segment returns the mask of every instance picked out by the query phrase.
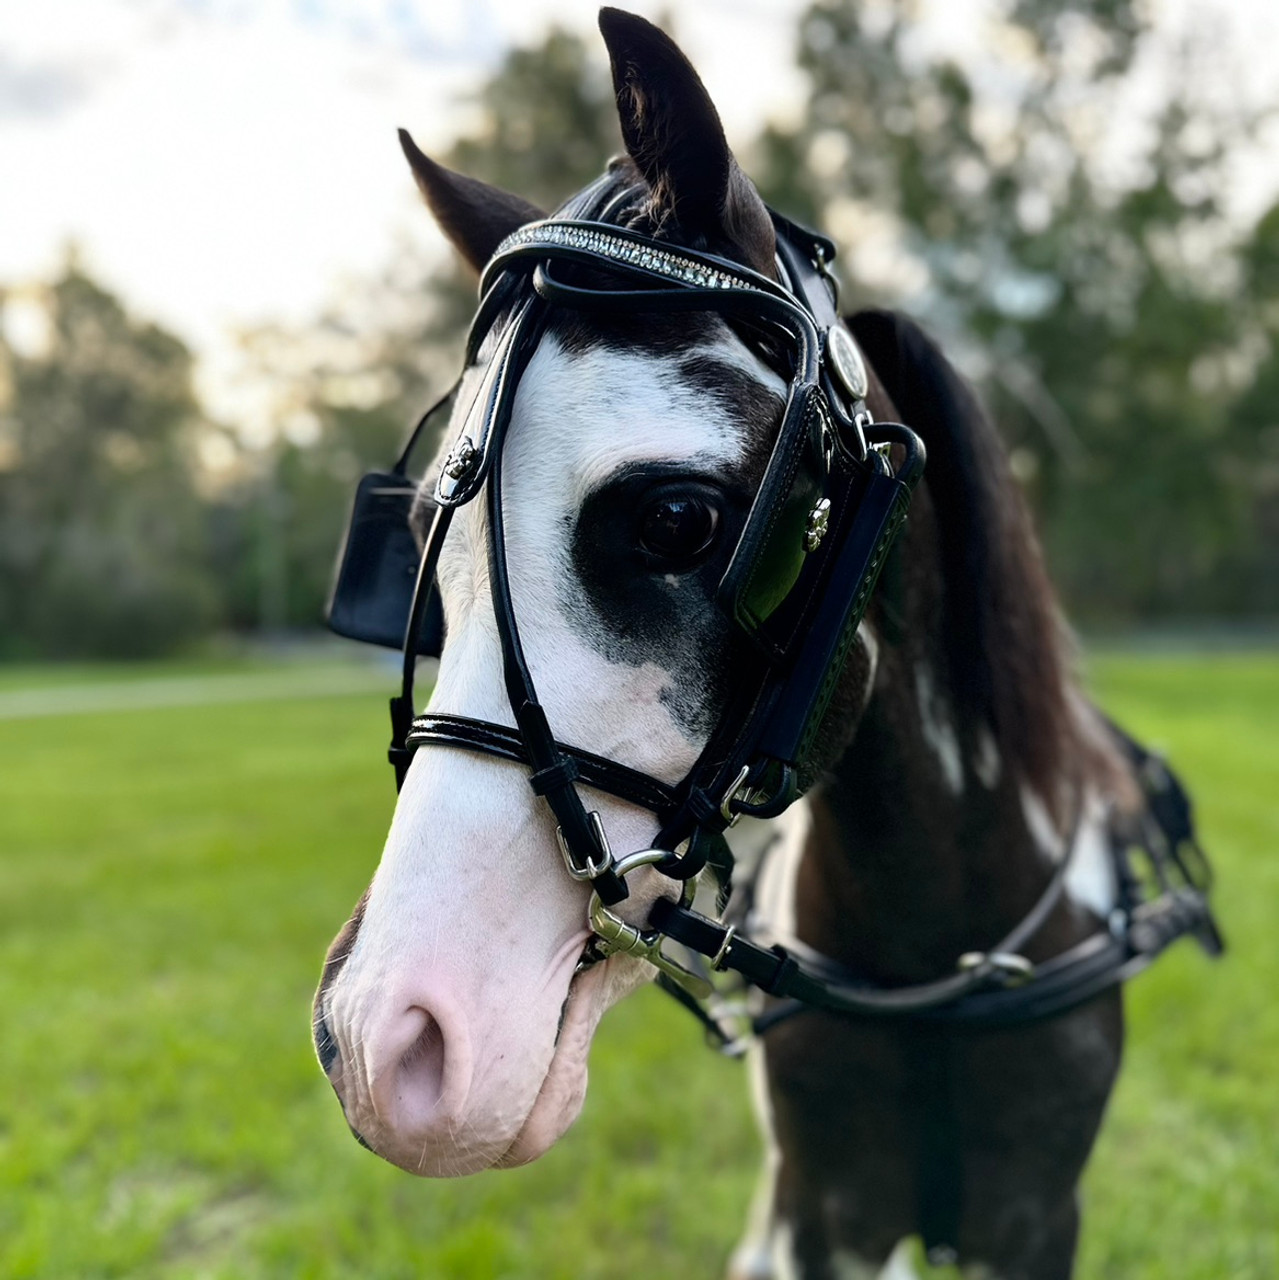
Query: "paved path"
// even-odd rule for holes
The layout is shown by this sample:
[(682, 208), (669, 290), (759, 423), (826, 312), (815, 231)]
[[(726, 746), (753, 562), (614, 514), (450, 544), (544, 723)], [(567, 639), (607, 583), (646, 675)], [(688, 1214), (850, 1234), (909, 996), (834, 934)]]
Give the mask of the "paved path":
[(352, 665), (320, 667), (310, 666), (244, 673), (152, 677), (93, 683), (74, 683), (0, 691), (0, 720), (7, 720), (225, 703), (302, 699), (380, 692), (388, 696), (395, 691), (396, 675), (392, 670)]

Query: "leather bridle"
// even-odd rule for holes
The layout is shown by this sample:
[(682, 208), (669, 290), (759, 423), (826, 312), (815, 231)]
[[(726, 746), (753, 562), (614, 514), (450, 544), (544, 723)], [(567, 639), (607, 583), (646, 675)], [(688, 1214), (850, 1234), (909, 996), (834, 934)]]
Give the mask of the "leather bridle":
[[(656, 965), (660, 983), (696, 1012), (722, 1043), (738, 1043), (716, 1017), (710, 971), (730, 972), (784, 1002), (755, 1019), (756, 1032), (805, 1007), (855, 1016), (999, 1025), (1058, 1013), (1124, 979), (1184, 931), (1216, 939), (1202, 884), (1184, 874), (1152, 905), (1133, 893), (1110, 927), (1036, 969), (1020, 953), (1062, 898), (1069, 861), (1067, 851), (1033, 909), (995, 948), (961, 957), (956, 974), (897, 990), (873, 987), (791, 938), (767, 945), (692, 909), (692, 883), (709, 864), (725, 897), (733, 863), (723, 834), (742, 814), (772, 818), (797, 798), (821, 722), (885, 558), (900, 528), (924, 462), (923, 444), (907, 426), (874, 422), (866, 406), (867, 379), (856, 345), (837, 313), (830, 242), (775, 215), (779, 280), (769, 279), (735, 262), (654, 239), (613, 222), (626, 203), (604, 179), (548, 220), (527, 225), (502, 242), (482, 275), (481, 300), (467, 345), (469, 403), (453, 412), (461, 425), (442, 463), (405, 632), (401, 691), (391, 702), (392, 738), (389, 753), (399, 788), (418, 749), (437, 746), (483, 753), (521, 765), (554, 816), (566, 873), (591, 886), (589, 963), (623, 951)], [(712, 312), (783, 353), (790, 386), (781, 428), (745, 525), (716, 595), (748, 655), (728, 706), (690, 773), (675, 786), (555, 738), (525, 656), (510, 586), (502, 492), (502, 460), (516, 387), (554, 311), (594, 314)], [(476, 499), (486, 502), (488, 571), (513, 727), (453, 714), (414, 714), (414, 673), (438, 561), (454, 512)], [(656, 814), (660, 828), (650, 848), (620, 855), (612, 850), (599, 814), (586, 806), (578, 786), (589, 787)], [(644, 865), (681, 884), (677, 899), (659, 897), (643, 927), (627, 923), (612, 908), (627, 897), (626, 877)], [(668, 937), (691, 953), (691, 967), (661, 950)], [(1157, 865), (1180, 867), (1176, 841), (1170, 837)], [(391, 476), (405, 479), (405, 457)]]

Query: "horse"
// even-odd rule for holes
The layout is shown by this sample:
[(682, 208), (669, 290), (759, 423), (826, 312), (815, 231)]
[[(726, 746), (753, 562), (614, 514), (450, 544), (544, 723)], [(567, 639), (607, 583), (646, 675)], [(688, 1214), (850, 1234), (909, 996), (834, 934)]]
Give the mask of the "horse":
[[(1175, 886), (1178, 911), (1142, 914), (1125, 849), (1150, 828), (1152, 762), (1085, 697), (1030, 519), (997, 434), (973, 393), (918, 324), (892, 311), (835, 312), (830, 244), (769, 211), (730, 151), (713, 102), (679, 47), (642, 18), (601, 10), (626, 154), (555, 214), (436, 164), (400, 133), (411, 171), (441, 229), (482, 281), (482, 299), (440, 453), (409, 500), (416, 585), (406, 605), (405, 690), (392, 704), (392, 753), (401, 789), (377, 873), (326, 956), (312, 1021), (319, 1059), (359, 1142), (414, 1175), (453, 1176), (532, 1162), (560, 1138), (583, 1106), (589, 1043), (605, 1010), (654, 976), (718, 1031), (708, 975), (742, 973), (758, 988), (749, 1068), (767, 1149), (753, 1218), (728, 1267), (735, 1280), (875, 1275), (907, 1239), (922, 1236), (932, 1258), (1013, 1280), (1069, 1277), (1079, 1228), (1077, 1187), (1120, 1067), (1124, 1029), (1120, 979), (1182, 931), (1211, 928), (1191, 875)], [(773, 823), (763, 869), (728, 898), (726, 925), (696, 911), (690, 885), (707, 865), (730, 888), (724, 832), (742, 812)], [(446, 636), (427, 713), (414, 717), (411, 678), (432, 591)]]

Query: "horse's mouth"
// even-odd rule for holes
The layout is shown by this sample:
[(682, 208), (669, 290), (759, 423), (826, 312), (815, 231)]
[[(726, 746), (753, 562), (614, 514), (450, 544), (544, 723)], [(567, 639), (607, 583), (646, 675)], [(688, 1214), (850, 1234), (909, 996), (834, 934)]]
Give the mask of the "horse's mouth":
[(589, 942), (573, 975), (560, 1016), (553, 1055), (537, 1097), (516, 1137), (494, 1166), (505, 1168), (526, 1164), (544, 1154), (576, 1120), (586, 1096), (588, 1054), (597, 1026), (608, 1007), (652, 977), (651, 967), (632, 957), (617, 954), (604, 959), (594, 953)]
[(573, 975), (559, 1017), (553, 1054), (540, 1089), (523, 1124), (507, 1149), (495, 1163), (495, 1167), (506, 1168), (528, 1163), (545, 1153), (577, 1118), (585, 1098), (587, 1081), (587, 1061), (591, 1039), (603, 1011), (601, 997), (607, 985), (606, 962), (595, 961), (584, 965), (580, 962)]

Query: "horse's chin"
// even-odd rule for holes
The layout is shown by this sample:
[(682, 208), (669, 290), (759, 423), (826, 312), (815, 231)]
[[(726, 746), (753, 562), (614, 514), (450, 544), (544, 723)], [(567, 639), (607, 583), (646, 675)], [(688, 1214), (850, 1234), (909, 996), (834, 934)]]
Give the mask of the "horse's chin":
[(569, 1128), (581, 1112), (587, 1091), (589, 1050), (598, 1024), (608, 1008), (653, 977), (653, 970), (642, 962), (620, 954), (575, 975), (571, 984), (553, 1057), (533, 1106), (513, 1142), (493, 1167), (510, 1168), (530, 1163), (546, 1153)]

